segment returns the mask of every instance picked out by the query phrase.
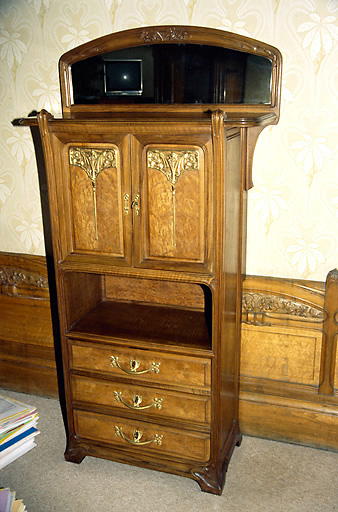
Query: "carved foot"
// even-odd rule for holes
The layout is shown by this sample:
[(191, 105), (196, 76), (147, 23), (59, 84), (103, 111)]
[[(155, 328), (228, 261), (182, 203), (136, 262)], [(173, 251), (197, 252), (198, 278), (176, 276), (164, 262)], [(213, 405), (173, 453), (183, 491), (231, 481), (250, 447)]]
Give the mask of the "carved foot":
[(234, 421), (230, 434), (216, 465), (212, 463), (204, 467), (198, 467), (192, 471), (192, 474), (199, 484), (202, 491), (218, 495), (221, 495), (224, 487), (227, 469), (235, 446), (240, 446), (242, 439), (242, 435), (239, 428), (238, 421)]
[(214, 464), (206, 467), (197, 468), (193, 473), (200, 487), (203, 492), (207, 492), (212, 494), (221, 495), (224, 486), (225, 478), (225, 471), (220, 474), (216, 469)]
[(75, 463), (80, 464), (87, 454), (87, 452), (86, 448), (82, 445), (78, 444), (76, 440), (74, 439), (70, 439), (67, 448), (65, 452), (64, 457), (67, 462), (71, 462)]

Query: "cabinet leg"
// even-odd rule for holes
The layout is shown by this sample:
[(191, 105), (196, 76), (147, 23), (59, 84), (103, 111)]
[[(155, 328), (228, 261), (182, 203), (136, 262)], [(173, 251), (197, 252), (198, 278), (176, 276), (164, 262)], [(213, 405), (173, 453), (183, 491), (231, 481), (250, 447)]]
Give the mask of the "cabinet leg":
[(224, 475), (220, 475), (216, 469), (214, 464), (212, 464), (204, 468), (199, 468), (193, 472), (193, 474), (202, 491), (217, 495), (221, 495), (224, 486), (225, 476), (225, 470)]
[(192, 473), (194, 477), (197, 481), (202, 491), (218, 495), (222, 494), (223, 489), (225, 482), (226, 474), (231, 457), (235, 447), (240, 445), (242, 441), (242, 435), (239, 428), (238, 422), (234, 420), (232, 429), (227, 441), (222, 451), (221, 457), (219, 458), (220, 464), (211, 463), (204, 467), (200, 467), (193, 470)]
[(65, 452), (64, 457), (67, 462), (71, 462), (79, 464), (82, 462), (86, 455), (87, 455), (88, 451), (84, 446), (77, 442), (77, 440), (73, 438), (71, 438), (68, 443), (67, 448)]

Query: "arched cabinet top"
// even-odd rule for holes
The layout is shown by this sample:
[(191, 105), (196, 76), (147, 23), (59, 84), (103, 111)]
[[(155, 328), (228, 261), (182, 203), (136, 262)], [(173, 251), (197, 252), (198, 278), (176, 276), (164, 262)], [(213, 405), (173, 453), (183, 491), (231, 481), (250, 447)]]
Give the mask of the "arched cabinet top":
[(236, 34), (215, 29), (190, 26), (157, 26), (126, 30), (101, 37), (70, 50), (61, 57), (59, 65), (62, 106), (63, 114), (75, 114), (79, 112), (146, 111), (158, 111), (205, 112), (216, 107), (238, 116), (269, 115), (278, 121), (280, 108), (281, 54), (276, 48), (256, 40)]

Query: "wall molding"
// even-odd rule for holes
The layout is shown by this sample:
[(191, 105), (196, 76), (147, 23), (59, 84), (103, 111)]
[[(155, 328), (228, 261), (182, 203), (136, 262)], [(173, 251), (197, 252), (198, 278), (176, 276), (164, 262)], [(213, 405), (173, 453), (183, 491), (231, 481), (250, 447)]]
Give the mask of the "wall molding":
[[(338, 272), (335, 268), (328, 274), (326, 283), (248, 276), (243, 282), (242, 309), (242, 342), (240, 375), (240, 424), (244, 434), (326, 448), (338, 451), (338, 367), (337, 358), (338, 316)], [(0, 387), (45, 396), (58, 397), (57, 376), (55, 357), (59, 349), (54, 343), (52, 320), (49, 294), (46, 258), (41, 256), (0, 253), (0, 306), (5, 314), (0, 327)]]

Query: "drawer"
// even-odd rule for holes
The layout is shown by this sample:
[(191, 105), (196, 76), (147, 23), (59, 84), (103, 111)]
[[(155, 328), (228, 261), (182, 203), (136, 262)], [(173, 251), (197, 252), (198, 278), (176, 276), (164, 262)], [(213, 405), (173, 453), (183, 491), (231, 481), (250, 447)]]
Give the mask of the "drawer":
[(197, 461), (200, 462), (207, 462), (210, 457), (210, 435), (206, 433), (193, 432), (154, 424), (121, 418), (117, 416), (108, 416), (74, 409), (74, 422), (76, 435), (84, 439), (96, 442), (103, 442), (135, 454), (149, 454), (153, 456), (159, 456)]
[(96, 372), (111, 376), (126, 377), (159, 384), (172, 385), (191, 389), (211, 390), (211, 360), (207, 358), (173, 354), (131, 348), (116, 344), (110, 346), (93, 344), (76, 340), (70, 340), (70, 364), (72, 369)]
[(72, 396), (74, 401), (112, 407), (121, 410), (130, 411), (136, 415), (142, 414), (146, 414), (153, 419), (157, 417), (165, 417), (179, 420), (183, 420), (206, 425), (210, 425), (211, 419), (211, 398), (207, 396), (201, 396), (194, 394), (189, 394), (143, 386), (137, 383), (133, 384), (123, 383), (123, 381), (115, 382), (100, 380), (76, 375), (72, 375), (71, 379), (72, 385)]

